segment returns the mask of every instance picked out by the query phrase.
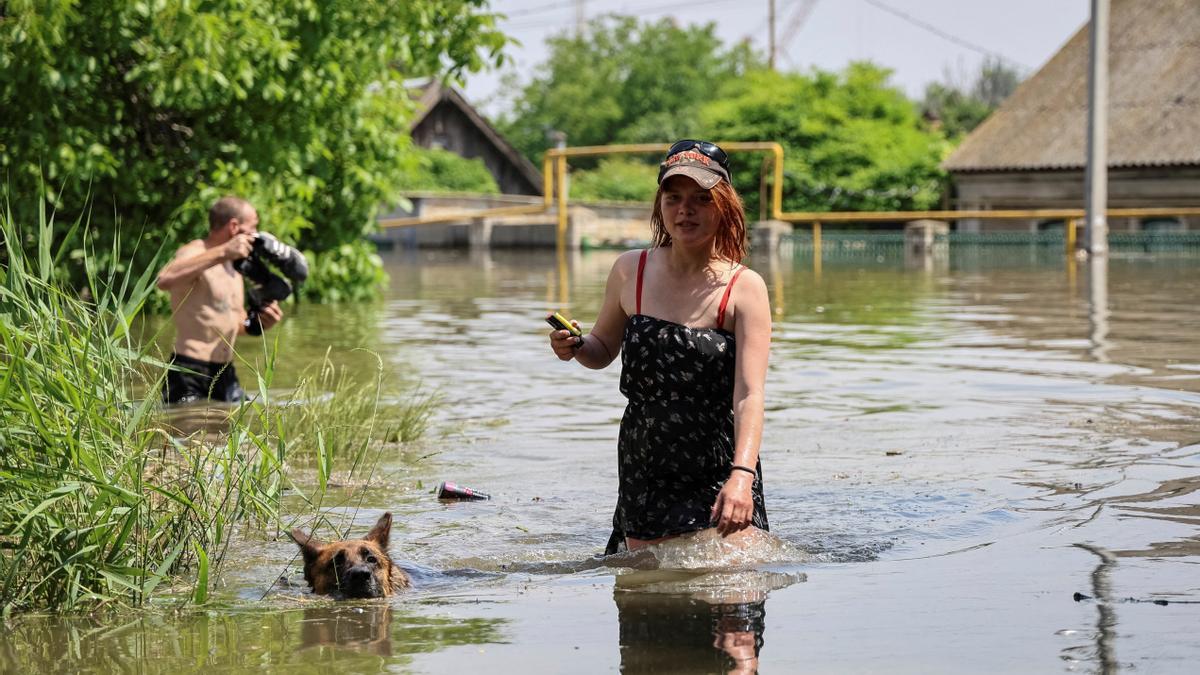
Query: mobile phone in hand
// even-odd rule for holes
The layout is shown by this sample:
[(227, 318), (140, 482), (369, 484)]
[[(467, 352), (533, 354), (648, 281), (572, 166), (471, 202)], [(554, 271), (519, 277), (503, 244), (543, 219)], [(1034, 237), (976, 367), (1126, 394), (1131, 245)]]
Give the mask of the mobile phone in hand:
[(574, 337), (582, 337), (582, 331), (578, 328), (570, 321), (564, 317), (558, 311), (547, 315), (545, 319), (547, 323), (557, 330), (568, 330)]

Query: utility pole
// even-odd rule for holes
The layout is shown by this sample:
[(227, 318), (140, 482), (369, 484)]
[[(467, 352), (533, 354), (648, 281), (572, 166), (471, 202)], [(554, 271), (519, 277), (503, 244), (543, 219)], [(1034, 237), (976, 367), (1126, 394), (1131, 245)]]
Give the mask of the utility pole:
[(769, 4), (769, 14), (768, 18), (769, 30), (769, 69), (775, 71), (776, 55), (776, 5), (775, 0), (768, 0)]
[(1107, 124), (1108, 92), (1108, 48), (1109, 0), (1091, 0), (1089, 98), (1086, 179), (1087, 202), (1085, 212), (1085, 248), (1091, 256), (1105, 256), (1108, 250), (1106, 213), (1107, 205)]
[(586, 0), (575, 0), (576, 20), (576, 37), (580, 38), (583, 36), (585, 24), (585, 6)]

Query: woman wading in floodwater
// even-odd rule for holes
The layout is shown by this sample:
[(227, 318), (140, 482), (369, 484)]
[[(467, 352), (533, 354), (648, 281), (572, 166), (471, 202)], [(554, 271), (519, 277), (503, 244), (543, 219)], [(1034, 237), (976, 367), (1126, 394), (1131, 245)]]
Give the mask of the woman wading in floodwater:
[(761, 276), (739, 264), (747, 252), (743, 204), (731, 184), (727, 154), (711, 142), (684, 140), (672, 145), (660, 167), (658, 189), (651, 218), (652, 248), (622, 254), (610, 270), (603, 304), (591, 332), (579, 338), (562, 329), (550, 333), (551, 348), (562, 361), (574, 359), (590, 369), (604, 368), (622, 353), (621, 391), (628, 399), (619, 434), (619, 492), (607, 554), (637, 549), (671, 537), (715, 527), (722, 537), (736, 542), (757, 529), (768, 529), (758, 457), (763, 425), (764, 392), (771, 328), (767, 291)]

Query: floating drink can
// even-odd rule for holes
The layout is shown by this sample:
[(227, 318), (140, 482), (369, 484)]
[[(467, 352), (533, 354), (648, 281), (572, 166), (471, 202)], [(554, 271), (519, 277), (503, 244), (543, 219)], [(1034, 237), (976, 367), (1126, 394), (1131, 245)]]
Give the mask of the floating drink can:
[(486, 500), (490, 499), (490, 495), (478, 491), (449, 481), (445, 481), (439, 484), (437, 491), (437, 498), (445, 500)]

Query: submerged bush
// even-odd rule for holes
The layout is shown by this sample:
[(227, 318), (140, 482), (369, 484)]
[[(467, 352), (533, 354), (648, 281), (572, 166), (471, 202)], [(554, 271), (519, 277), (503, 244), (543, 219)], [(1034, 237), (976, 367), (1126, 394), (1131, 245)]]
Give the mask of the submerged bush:
[(419, 167), (402, 185), (406, 191), (423, 190), (439, 192), (458, 192), (484, 194), (498, 194), (500, 190), (494, 178), (481, 158), (466, 158), (444, 149), (432, 148), (415, 150)]

